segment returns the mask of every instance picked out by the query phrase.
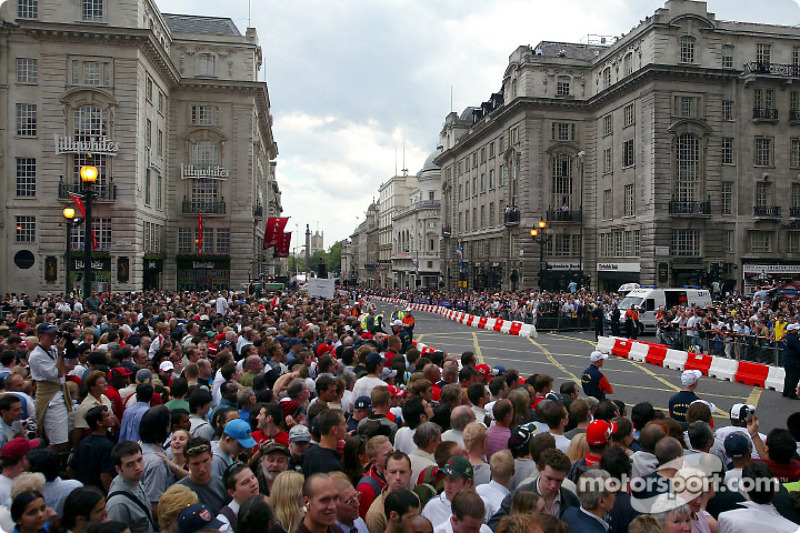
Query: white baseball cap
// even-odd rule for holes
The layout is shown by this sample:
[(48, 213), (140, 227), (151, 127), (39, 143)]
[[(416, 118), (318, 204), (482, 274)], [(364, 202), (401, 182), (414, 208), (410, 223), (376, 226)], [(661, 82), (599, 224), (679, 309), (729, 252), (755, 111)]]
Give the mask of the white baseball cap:
[(711, 411), (712, 417), (715, 412), (717, 408), (717, 407), (714, 403), (699, 399), (693, 401), (690, 405), (698, 403), (707, 405)]
[(787, 326), (787, 331), (800, 331), (800, 323), (792, 323)]
[(681, 382), (683, 386), (690, 386), (697, 382), (703, 375), (701, 371), (697, 370), (685, 370), (681, 376)]
[(160, 363), (159, 368), (160, 371), (165, 372), (174, 370), (174, 364), (169, 361), (164, 361)]
[(600, 360), (608, 359), (608, 354), (606, 354), (602, 352), (596, 350), (591, 353), (590, 358), (590, 362), (596, 362)]

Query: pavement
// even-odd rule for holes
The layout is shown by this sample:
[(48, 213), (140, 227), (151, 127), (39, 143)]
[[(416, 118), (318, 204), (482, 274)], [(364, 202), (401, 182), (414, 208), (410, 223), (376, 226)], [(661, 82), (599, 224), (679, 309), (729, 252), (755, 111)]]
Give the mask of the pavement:
[[(567, 332), (559, 333), (539, 332), (538, 338), (528, 338), (474, 328), (451, 321), (437, 314), (416, 311), (415, 316), (414, 340), (420, 341), (435, 349), (451, 353), (474, 352), (480, 362), (491, 366), (500, 365), (518, 370), (523, 377), (538, 373), (546, 373), (555, 377), (554, 388), (556, 392), (561, 383), (570, 380), (580, 383), (580, 376), (589, 364), (589, 355), (596, 345), (593, 332)], [(762, 433), (768, 433), (773, 427), (786, 427), (786, 419), (792, 413), (800, 410), (800, 401), (785, 399), (779, 392), (703, 377), (696, 392), (700, 398), (716, 405), (717, 409), (714, 418), (716, 428), (730, 424), (729, 411), (734, 403), (747, 403), (756, 406)], [(614, 394), (609, 398), (622, 400), (629, 406), (648, 400), (658, 409), (668, 411), (669, 398), (681, 389), (680, 372), (611, 355), (605, 362), (602, 369), (614, 388)], [(391, 304), (374, 301), (388, 316), (392, 308)]]

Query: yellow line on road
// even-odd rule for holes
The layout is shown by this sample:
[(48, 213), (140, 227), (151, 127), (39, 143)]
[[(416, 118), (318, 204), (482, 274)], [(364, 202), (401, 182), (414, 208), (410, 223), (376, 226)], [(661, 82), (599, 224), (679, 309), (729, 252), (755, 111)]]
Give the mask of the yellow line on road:
[(745, 403), (757, 407), (763, 390), (759, 387), (753, 387), (753, 388)]
[(530, 342), (540, 350), (548, 359), (552, 364), (564, 373), (570, 376), (573, 381), (580, 385), (581, 381), (577, 376), (568, 370), (558, 361), (556, 359), (548, 349), (544, 346), (531, 338), (528, 338), (529, 342)]
[(484, 360), (481, 348), (479, 344), (478, 339), (477, 333), (472, 332), (473, 343), (475, 351), (476, 356), (479, 364), (484, 364)]

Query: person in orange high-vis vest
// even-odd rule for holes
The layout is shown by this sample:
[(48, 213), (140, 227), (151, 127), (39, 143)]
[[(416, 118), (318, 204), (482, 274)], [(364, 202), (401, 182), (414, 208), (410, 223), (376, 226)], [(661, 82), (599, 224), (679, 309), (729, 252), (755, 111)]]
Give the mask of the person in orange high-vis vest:
[(409, 334), (410, 339), (413, 340), (413, 329), (415, 324), (415, 320), (411, 313), (411, 309), (407, 308), (405, 311), (405, 315), (402, 320), (403, 326), (404, 328)]

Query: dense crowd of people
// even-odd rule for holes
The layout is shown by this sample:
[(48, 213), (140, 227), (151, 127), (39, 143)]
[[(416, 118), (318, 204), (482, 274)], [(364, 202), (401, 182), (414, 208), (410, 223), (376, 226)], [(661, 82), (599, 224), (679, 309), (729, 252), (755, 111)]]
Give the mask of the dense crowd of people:
[[(420, 354), (413, 341), (416, 322), (412, 310), (394, 304), (384, 315), (367, 294), (340, 292), (329, 302), (291, 291), (256, 299), (224, 292), (91, 295), (85, 298), (4, 298), (0, 330), (0, 530), (27, 533), (46, 531), (144, 533), (156, 532), (397, 533), (671, 532), (676, 531), (718, 532), (751, 531), (756, 523), (778, 532), (798, 530), (800, 522), (800, 413), (790, 414), (784, 426), (761, 433), (755, 407), (739, 402), (730, 411), (730, 426), (713, 423), (714, 406), (700, 398), (701, 374), (687, 370), (666, 414), (647, 402), (626, 406), (602, 371), (606, 353), (590, 353), (581, 382), (556, 383), (548, 374), (521, 375), (518, 370), (480, 363), (473, 352)], [(722, 312), (787, 316), (796, 324), (795, 307), (728, 300), (714, 305)], [(588, 306), (613, 306), (615, 296), (576, 292), (569, 297)], [(513, 297), (555, 303), (566, 295), (517, 294)], [(511, 294), (461, 297), (490, 305)]]

